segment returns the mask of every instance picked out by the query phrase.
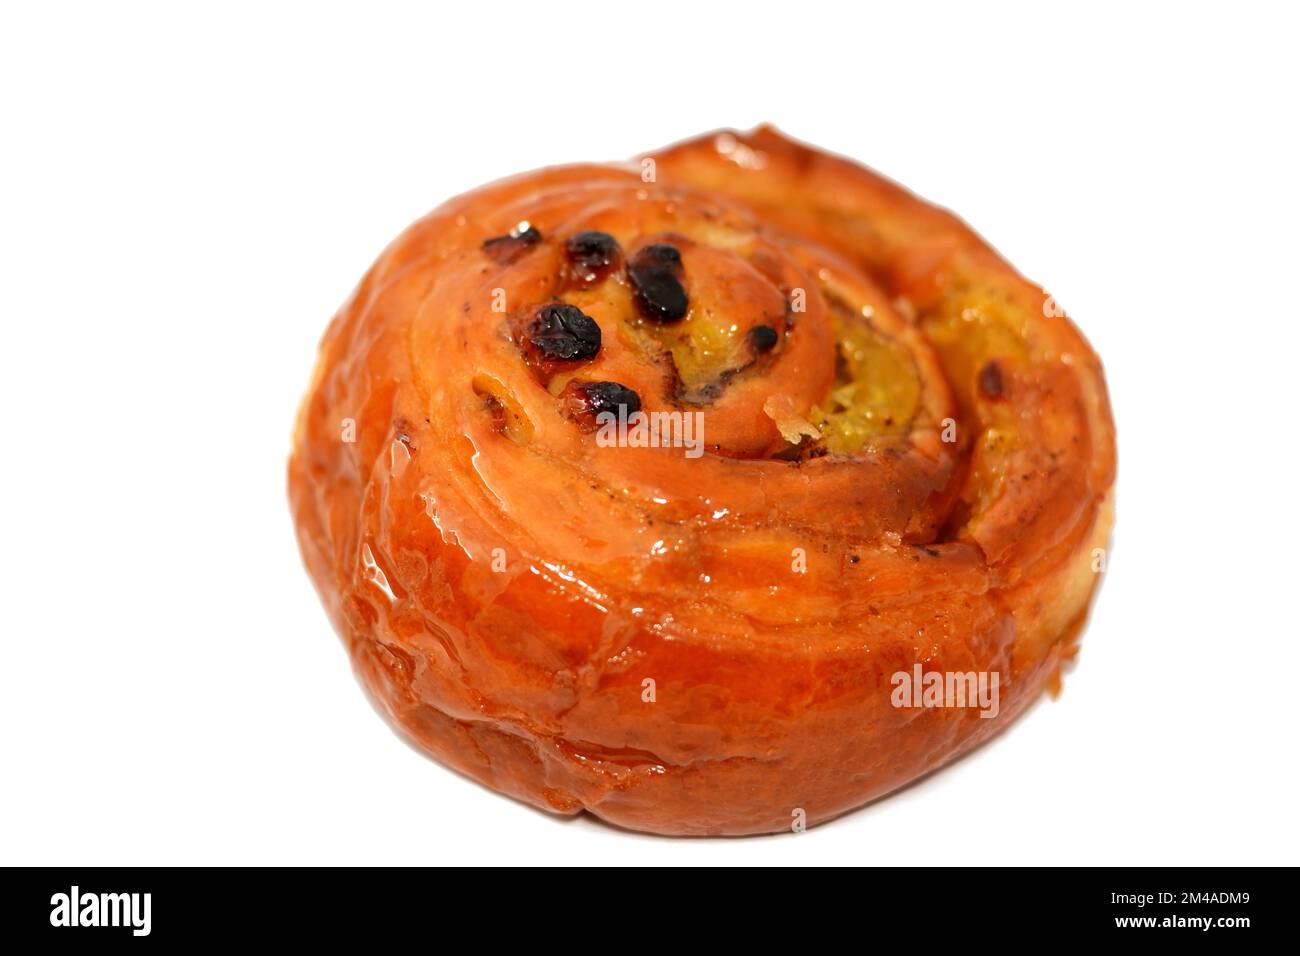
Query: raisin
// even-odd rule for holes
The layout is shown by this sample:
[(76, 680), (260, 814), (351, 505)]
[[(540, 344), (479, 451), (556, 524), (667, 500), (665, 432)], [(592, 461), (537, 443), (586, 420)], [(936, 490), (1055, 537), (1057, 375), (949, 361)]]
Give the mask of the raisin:
[(610, 381), (582, 382), (569, 383), (561, 394), (566, 403), (569, 416), (589, 427), (598, 426), (597, 417), (602, 414), (611, 414), (622, 420), (641, 410), (641, 402), (638, 394), (633, 390), (619, 383)]
[(540, 242), (542, 238), (540, 231), (528, 224), (523, 230), (485, 240), (482, 244), (483, 251), (496, 262), (503, 264), (511, 262), (523, 252)]
[(681, 266), (681, 254), (677, 248), (669, 244), (658, 243), (645, 246), (638, 253), (635, 259), (646, 264), (657, 264), (668, 267)]
[(566, 252), (574, 276), (580, 283), (589, 285), (603, 280), (608, 273), (619, 261), (621, 253), (620, 247), (614, 237), (606, 233), (597, 231), (585, 231), (572, 236), (566, 243)]
[(754, 350), (761, 353), (769, 351), (776, 345), (779, 336), (775, 328), (767, 325), (759, 325), (752, 328), (748, 334), (749, 342)]
[(979, 387), (984, 396), (994, 399), (1002, 397), (1004, 391), (1003, 380), (1000, 368), (995, 361), (989, 361), (979, 372), (978, 381)]
[(654, 244), (645, 247), (637, 253), (629, 267), (628, 274), (635, 291), (635, 298), (641, 314), (652, 322), (670, 323), (684, 318), (689, 306), (688, 298), (680, 279), (681, 257), (679, 250), (667, 244)]
[(601, 343), (601, 330), (597, 323), (574, 305), (556, 303), (541, 307), (528, 329), (526, 340), (548, 360), (589, 360), (597, 356)]

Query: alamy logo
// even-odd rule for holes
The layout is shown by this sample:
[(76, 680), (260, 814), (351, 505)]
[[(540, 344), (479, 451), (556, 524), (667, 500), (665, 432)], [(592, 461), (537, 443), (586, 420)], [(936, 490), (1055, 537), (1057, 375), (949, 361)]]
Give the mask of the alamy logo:
[(56, 893), (51, 898), (50, 924), (56, 927), (131, 927), (134, 936), (148, 936), (151, 928), (151, 893), (90, 893), (82, 895), (75, 884), (69, 893)]
[(704, 449), (704, 414), (700, 412), (646, 412), (637, 411), (625, 416), (604, 411), (595, 416), (598, 427), (596, 438), (597, 444), (602, 447), (660, 447), (683, 448), (685, 457), (693, 459), (701, 457)]
[(995, 718), (999, 711), (999, 672), (923, 672), (922, 664), (916, 663), (912, 672), (900, 671), (893, 674), (891, 680), (894, 689), (891, 695), (891, 703), (896, 708), (980, 708), (980, 718)]

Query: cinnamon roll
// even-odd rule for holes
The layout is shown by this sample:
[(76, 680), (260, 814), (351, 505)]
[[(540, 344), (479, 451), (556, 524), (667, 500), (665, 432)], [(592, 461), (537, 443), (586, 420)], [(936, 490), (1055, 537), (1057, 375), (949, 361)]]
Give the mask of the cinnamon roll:
[(1022, 277), (961, 221), (862, 167), (764, 129), (708, 135), (619, 165), (575, 165), (520, 175), (451, 200), (409, 228), (383, 253), (329, 327), (297, 425), (289, 471), (289, 495), (305, 564), (366, 688), (393, 724), (433, 757), (499, 791), (560, 814), (588, 811), (623, 827), (668, 834), (747, 834), (796, 829), (833, 818), (937, 768), (997, 733), (1056, 681), (1072, 654), (1105, 560), (1115, 469), (1114, 432), (1101, 365), (1085, 340), (1045, 292)]

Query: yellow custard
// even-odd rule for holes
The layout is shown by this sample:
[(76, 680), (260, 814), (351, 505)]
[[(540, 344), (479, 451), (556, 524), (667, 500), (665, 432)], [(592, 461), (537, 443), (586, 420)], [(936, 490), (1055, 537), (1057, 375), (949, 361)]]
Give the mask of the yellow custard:
[(882, 334), (865, 319), (856, 316), (839, 314), (836, 323), (839, 351), (836, 382), (826, 401), (812, 409), (808, 417), (822, 433), (822, 445), (830, 452), (847, 454), (859, 452), (877, 438), (905, 433), (916, 413), (921, 393), (921, 384), (913, 358), (902, 344)]
[(1026, 335), (1028, 320), (1022, 307), (994, 288), (972, 287), (946, 296), (935, 310), (921, 317), (922, 328), (937, 352), (953, 391), (963, 405), (970, 406), (979, 372), (988, 361), (996, 358), (1013, 366), (1023, 364), (1028, 358)]

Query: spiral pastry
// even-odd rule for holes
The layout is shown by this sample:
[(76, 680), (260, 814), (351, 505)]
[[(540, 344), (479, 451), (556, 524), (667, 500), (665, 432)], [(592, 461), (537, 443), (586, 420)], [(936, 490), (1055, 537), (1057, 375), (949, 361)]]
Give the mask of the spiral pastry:
[[(860, 167), (764, 129), (708, 135), (624, 165), (578, 165), (525, 174), (453, 199), (411, 227), (381, 256), (330, 326), (298, 422), (289, 471), (290, 500), (306, 565), (367, 689), (392, 722), (429, 754), (497, 790), (560, 814), (586, 810), (623, 827), (669, 834), (743, 834), (795, 829), (834, 817), (917, 778), (991, 737), (1056, 681), (1086, 615), (1110, 529), (1115, 437), (1100, 363), (1087, 343), (1042, 290), (1021, 277), (958, 219)], [(954, 675), (992, 677), (997, 701), (977, 708), (928, 691)]]

